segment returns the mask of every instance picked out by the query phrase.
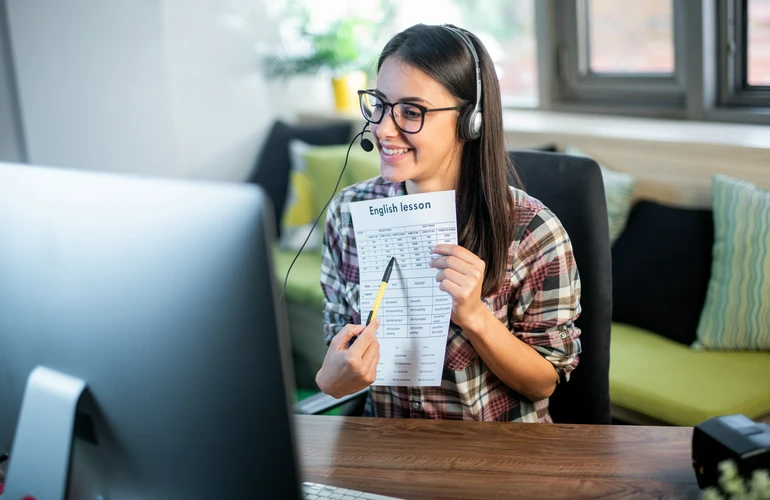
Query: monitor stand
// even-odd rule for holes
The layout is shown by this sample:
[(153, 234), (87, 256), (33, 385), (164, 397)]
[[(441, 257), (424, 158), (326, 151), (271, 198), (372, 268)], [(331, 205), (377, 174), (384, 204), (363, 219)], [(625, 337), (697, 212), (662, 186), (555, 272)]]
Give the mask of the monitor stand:
[(27, 382), (10, 458), (4, 497), (11, 499), (65, 499), (71, 459), (74, 427), (78, 403), (86, 388), (86, 381), (40, 366), (32, 371)]

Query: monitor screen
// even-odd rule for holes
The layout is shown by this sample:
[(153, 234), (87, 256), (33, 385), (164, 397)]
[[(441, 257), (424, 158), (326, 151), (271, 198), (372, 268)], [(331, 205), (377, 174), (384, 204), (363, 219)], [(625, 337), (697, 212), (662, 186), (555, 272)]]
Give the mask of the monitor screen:
[(10, 451), (5, 498), (54, 498), (65, 490), (70, 498), (137, 499), (252, 498), (257, 490), (262, 497), (289, 498), (299, 497), (298, 469), (293, 439), (289, 392), (293, 384), (286, 316), (273, 273), (271, 248), (274, 236), (270, 203), (255, 185), (164, 179), (0, 163), (0, 454)]

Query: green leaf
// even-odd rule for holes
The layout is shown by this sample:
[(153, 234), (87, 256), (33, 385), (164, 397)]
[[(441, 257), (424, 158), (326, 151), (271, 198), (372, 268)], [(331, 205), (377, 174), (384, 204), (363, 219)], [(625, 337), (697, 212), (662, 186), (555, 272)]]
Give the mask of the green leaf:
[(264, 60), (264, 69), (267, 77), (288, 77), (299, 75), (315, 74), (324, 69), (328, 70), (334, 74), (340, 74), (355, 70), (363, 70), (370, 64), (373, 58), (372, 49), (366, 45), (366, 40), (371, 40), (376, 30), (376, 26), (371, 22), (355, 18), (346, 18), (334, 22), (328, 31), (323, 33), (310, 33), (304, 24), (302, 30), (302, 34), (309, 42), (312, 48), (312, 53), (299, 55), (293, 54), (286, 50), (273, 54)]

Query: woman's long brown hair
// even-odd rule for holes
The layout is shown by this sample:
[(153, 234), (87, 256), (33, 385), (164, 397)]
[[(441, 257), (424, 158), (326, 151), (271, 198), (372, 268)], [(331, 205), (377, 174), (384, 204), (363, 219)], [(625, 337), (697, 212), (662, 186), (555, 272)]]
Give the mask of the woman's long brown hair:
[[(481, 138), (464, 143), (459, 175), (456, 188), (456, 205), (459, 234), (457, 242), (485, 261), (486, 267), (481, 293), (484, 298), (495, 294), (503, 283), (508, 263), (508, 250), (514, 235), (514, 206), (506, 175), (514, 171), (505, 146), (499, 83), (492, 61), (486, 49), (476, 37), (466, 31), (478, 54), (482, 81), (482, 94), (481, 107), (483, 118)], [(447, 90), (465, 103), (466, 109), (473, 106), (476, 100), (476, 81), (474, 61), (469, 49), (456, 34), (443, 27), (418, 24), (399, 33), (387, 43), (380, 56), (377, 67), (378, 72), (387, 57), (395, 56), (404, 62), (421, 70), (442, 84)]]

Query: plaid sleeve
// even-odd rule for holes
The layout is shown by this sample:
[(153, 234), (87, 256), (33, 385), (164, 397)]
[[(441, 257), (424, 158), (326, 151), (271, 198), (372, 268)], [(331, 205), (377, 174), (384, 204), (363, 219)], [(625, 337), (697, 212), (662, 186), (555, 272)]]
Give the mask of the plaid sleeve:
[(520, 293), (516, 294), (512, 326), (513, 331), (520, 339), (529, 344), (553, 364), (559, 374), (559, 381), (568, 381), (570, 373), (578, 364), (578, 356), (581, 352), (580, 331), (574, 324), (581, 311), (580, 300), (581, 284), (569, 237), (558, 218), (546, 208), (536, 213), (525, 229), (518, 249), (519, 265), (514, 269), (512, 280), (520, 280)]
[(343, 267), (344, 243), (342, 235), (346, 233), (345, 228), (341, 224), (343, 219), (338, 198), (333, 201), (327, 212), (322, 248), (322, 260), (320, 281), (324, 296), (323, 304), (324, 324), (324, 336), (328, 346), (333, 338), (347, 323), (353, 323), (354, 310), (350, 298), (350, 287), (344, 278)]

